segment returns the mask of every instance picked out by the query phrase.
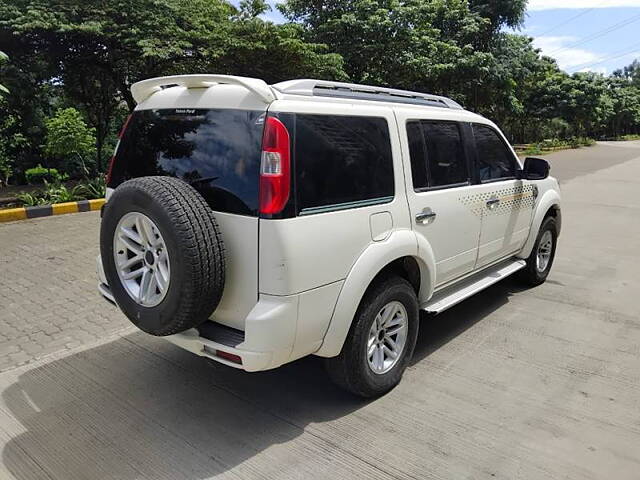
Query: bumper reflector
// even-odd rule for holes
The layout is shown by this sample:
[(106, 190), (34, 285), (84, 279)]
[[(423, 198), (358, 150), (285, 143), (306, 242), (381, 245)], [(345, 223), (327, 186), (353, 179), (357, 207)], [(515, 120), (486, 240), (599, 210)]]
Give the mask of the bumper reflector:
[(226, 352), (218, 350), (216, 352), (216, 356), (230, 361), (234, 363), (241, 364), (242, 364), (242, 360), (240, 356)]
[(224, 351), (211, 349), (206, 346), (203, 349), (207, 352), (215, 356), (231, 362), (237, 364), (242, 365), (242, 360), (240, 356)]

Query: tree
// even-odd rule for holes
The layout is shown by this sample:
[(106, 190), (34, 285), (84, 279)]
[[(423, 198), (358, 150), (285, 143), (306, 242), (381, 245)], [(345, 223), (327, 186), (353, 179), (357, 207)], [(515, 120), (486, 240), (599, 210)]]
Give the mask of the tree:
[(11, 59), (0, 53), (0, 81), (10, 92), (0, 104), (0, 119), (13, 119), (0, 133), (22, 140), (19, 148), (4, 141), (4, 159), (9, 158), (14, 178), (19, 179), (25, 169), (42, 162), (46, 119), (62, 108), (75, 107), (95, 131), (97, 170), (103, 169), (123, 118), (136, 106), (130, 92), (132, 83), (149, 77), (185, 73), (210, 72), (258, 77), (272, 84), (285, 79), (311, 77), (382, 85), (446, 95), (498, 122), (513, 141), (526, 142), (557, 136), (580, 135), (617, 135), (638, 131), (637, 109), (640, 87), (640, 63), (636, 61), (608, 78), (591, 74), (567, 75), (552, 59), (542, 56), (525, 36), (505, 33), (505, 27), (518, 28), (525, 13), (526, 0), (286, 0), (279, 8), (291, 22), (278, 25), (260, 18), (270, 7), (265, 0), (241, 0), (236, 8), (227, 0), (114, 0), (99, 3), (80, 0), (0, 0), (0, 46)]
[(483, 27), (483, 19), (469, 11), (467, 0), (433, 0), (429, 1), (409, 0), (322, 0), (314, 2), (299, 0), (289, 0), (279, 7), (287, 18), (302, 25), (305, 29), (305, 37), (307, 41), (324, 44), (344, 58), (346, 72), (353, 81), (441, 93), (464, 99), (468, 90), (478, 79), (478, 71), (488, 66), (490, 55), (477, 50), (472, 44)]
[(15, 162), (20, 150), (24, 148), (27, 143), (27, 139), (17, 129), (18, 119), (13, 115), (0, 116), (0, 186), (7, 185), (14, 172)]
[(121, 116), (122, 102), (130, 112), (136, 105), (129, 89), (134, 82), (156, 76), (207, 71), (238, 74), (259, 74), (269, 78), (306, 72), (329, 78), (343, 76), (340, 57), (327, 53), (322, 45), (308, 45), (300, 39), (300, 29), (290, 26), (277, 26), (256, 18), (268, 6), (261, 0), (249, 0), (242, 2), (240, 11), (224, 0), (114, 0), (98, 4), (82, 0), (0, 0), (0, 40), (7, 40), (14, 50), (34, 63), (40, 61), (50, 67), (47, 80), (61, 85), (68, 104), (80, 107), (96, 130), (98, 167), (102, 166), (108, 139), (119, 126), (114, 124), (114, 118)]
[[(0, 84), (0, 97), (1, 99), (4, 95), (9, 93), (9, 91), (4, 85)], [(0, 51), (0, 66), (8, 60), (8, 57), (4, 52)]]
[(51, 62), (58, 63), (62, 80), (72, 72), (81, 72), (90, 83), (96, 75), (109, 74), (113, 86), (132, 110), (135, 105), (129, 90), (132, 82), (157, 74), (171, 72), (179, 73), (182, 69), (194, 66), (204, 59), (219, 56), (224, 50), (230, 15), (235, 9), (225, 2), (210, 0), (194, 0), (187, 2), (176, 0), (114, 0), (98, 4), (77, 0), (0, 0), (0, 26), (19, 34), (36, 49), (47, 53)]
[(79, 0), (0, 0), (0, 28), (11, 33), (19, 51), (26, 56), (35, 57), (52, 67), (49, 79), (61, 83), (69, 103), (81, 106), (96, 129), (99, 164), (104, 157), (104, 143), (114, 128), (113, 121), (123, 100), (131, 111), (136, 105), (130, 93), (130, 86), (135, 81), (164, 74), (180, 73), (198, 68), (198, 62), (219, 56), (223, 50), (228, 15), (234, 11), (231, 6), (222, 1), (198, 0), (183, 2), (176, 0), (115, 0), (98, 5)]
[(485, 79), (483, 102), (479, 107), (480, 111), (502, 125), (505, 134), (516, 143), (539, 141), (545, 138), (564, 136), (571, 130), (565, 121), (559, 120), (560, 114), (559, 108), (562, 103), (564, 92), (557, 87), (569, 76), (560, 70), (555, 60), (540, 55), (540, 51), (533, 47), (531, 38), (520, 35), (500, 33), (493, 40), (492, 52), (494, 63)]
[(613, 77), (626, 79), (636, 88), (640, 88), (640, 60), (636, 59), (630, 65), (626, 66), (621, 69), (614, 71)]
[(469, 0), (469, 5), (471, 12), (475, 13), (485, 20), (485, 27), (479, 41), (484, 48), (488, 48), (491, 42), (503, 27), (517, 28), (522, 25), (526, 13), (527, 0)]
[(73, 108), (68, 108), (57, 111), (56, 115), (46, 121), (46, 140), (44, 148), (45, 154), (52, 158), (60, 160), (62, 170), (70, 175), (86, 174), (95, 169), (95, 129), (87, 127), (79, 111)]
[(327, 52), (327, 45), (305, 42), (302, 38), (302, 27), (294, 24), (278, 25), (255, 18), (244, 18), (235, 22), (232, 30), (234, 41), (228, 48), (227, 53), (221, 58), (211, 63), (210, 70), (251, 77), (260, 78), (269, 83), (273, 83), (294, 78), (308, 77), (332, 80), (348, 80), (343, 68), (344, 61), (340, 55)]
[(609, 134), (614, 137), (635, 133), (640, 126), (640, 90), (635, 85), (632, 76), (628, 78), (623, 78), (614, 76), (608, 79), (608, 86), (606, 94), (611, 103), (611, 113), (608, 124)]

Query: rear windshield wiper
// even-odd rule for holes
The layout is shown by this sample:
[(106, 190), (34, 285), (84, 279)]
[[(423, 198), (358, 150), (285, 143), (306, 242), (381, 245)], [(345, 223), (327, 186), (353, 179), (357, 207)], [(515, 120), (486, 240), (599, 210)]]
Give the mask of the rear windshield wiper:
[(214, 181), (220, 178), (219, 176), (213, 176), (211, 177), (205, 177), (192, 180), (188, 180), (187, 183), (188, 183), (193, 186), (193, 185), (202, 183), (206, 183)]

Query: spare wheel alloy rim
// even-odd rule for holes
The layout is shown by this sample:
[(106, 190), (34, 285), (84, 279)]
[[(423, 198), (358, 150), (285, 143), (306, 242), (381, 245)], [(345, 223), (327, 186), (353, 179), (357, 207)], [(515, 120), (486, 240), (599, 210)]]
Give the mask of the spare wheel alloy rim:
[(165, 242), (157, 225), (147, 216), (138, 212), (130, 212), (121, 218), (114, 233), (113, 244), (115, 265), (122, 285), (132, 299), (138, 304), (144, 307), (155, 307), (165, 298), (170, 282), (170, 264), (169, 257)]

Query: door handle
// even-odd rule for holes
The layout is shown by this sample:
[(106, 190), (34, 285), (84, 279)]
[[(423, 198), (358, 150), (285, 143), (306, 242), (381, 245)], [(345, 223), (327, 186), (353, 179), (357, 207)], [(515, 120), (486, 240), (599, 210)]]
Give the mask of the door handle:
[(489, 209), (493, 209), (494, 208), (500, 203), (500, 199), (498, 198), (490, 198), (486, 203), (486, 204)]
[(436, 216), (438, 215), (429, 208), (426, 208), (420, 213), (416, 215), (415, 220), (416, 218), (416, 223), (424, 225), (432, 223), (435, 220)]

